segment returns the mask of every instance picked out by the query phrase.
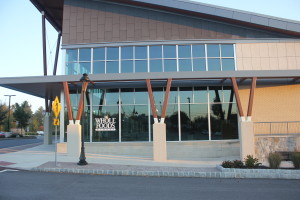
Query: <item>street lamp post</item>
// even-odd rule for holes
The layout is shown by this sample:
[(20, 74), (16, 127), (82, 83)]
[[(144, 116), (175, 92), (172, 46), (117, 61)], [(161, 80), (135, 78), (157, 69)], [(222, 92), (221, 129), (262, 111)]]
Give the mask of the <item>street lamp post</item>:
[(82, 121), (82, 125), (81, 142), (81, 151), (79, 159), (78, 165), (86, 165), (88, 164), (86, 160), (85, 154), (84, 139), (84, 135), (85, 129), (84, 125), (85, 121), (85, 102), (86, 88), (84, 87), (85, 83), (91, 82), (87, 74), (85, 73), (84, 73), (80, 80), (82, 83), (83, 99), (83, 110)]
[(9, 105), (8, 118), (8, 131), (10, 131), (10, 109), (11, 97), (13, 96), (17, 96), (15, 95), (5, 95), (3, 96), (8, 96), (9, 98)]

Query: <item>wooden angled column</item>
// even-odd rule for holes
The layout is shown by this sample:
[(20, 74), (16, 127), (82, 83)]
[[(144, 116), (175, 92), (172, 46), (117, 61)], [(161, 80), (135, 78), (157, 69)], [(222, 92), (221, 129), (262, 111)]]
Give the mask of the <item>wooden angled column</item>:
[(237, 84), (236, 79), (237, 78), (233, 77), (231, 79), (233, 87), (234, 92), (236, 99), (237, 106), (238, 108), (239, 115), (242, 119), (243, 121), (244, 119), (244, 115), (242, 107), (240, 98)]
[(248, 105), (247, 118), (248, 121), (251, 121), (253, 107), (254, 95), (254, 90), (255, 92), (257, 78), (255, 76), (254, 78), (253, 76), (252, 81), (250, 92)]

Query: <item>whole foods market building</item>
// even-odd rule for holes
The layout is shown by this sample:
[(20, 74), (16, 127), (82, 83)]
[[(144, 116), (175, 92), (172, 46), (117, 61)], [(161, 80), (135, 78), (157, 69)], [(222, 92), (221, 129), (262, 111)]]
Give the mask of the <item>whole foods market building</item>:
[[(60, 148), (64, 147), (68, 153), (75, 155), (79, 153), (81, 113), (85, 116), (84, 131), (87, 151), (94, 153), (151, 156), (156, 160), (175, 159), (192, 159), (233, 156), (242, 158), (249, 154), (253, 154), (263, 160), (269, 152), (279, 150), (300, 151), (299, 133), (300, 121), (298, 114), (300, 107), (298, 102), (300, 55), (300, 23), (266, 16), (197, 3), (190, 1), (129, 1), (57, 0), (50, 3), (37, 0), (31, 0), (40, 11), (45, 11), (46, 17), (58, 31), (62, 31), (62, 47), (64, 75), (37, 77), (33, 79), (21, 79), (17, 82), (3, 79), (0, 85), (22, 91), (51, 100), (58, 94), (65, 110), (61, 116), (60, 136)], [(83, 108), (82, 103), (82, 85), (80, 79), (83, 73), (87, 73), (91, 81), (88, 85)], [(59, 14), (54, 12), (50, 4), (55, 4), (64, 9)], [(38, 83), (39, 89), (32, 86)]]

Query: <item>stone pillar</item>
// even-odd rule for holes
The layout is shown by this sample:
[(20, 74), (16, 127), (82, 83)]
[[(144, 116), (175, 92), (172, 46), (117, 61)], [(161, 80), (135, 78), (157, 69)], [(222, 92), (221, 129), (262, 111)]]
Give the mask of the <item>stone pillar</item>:
[(52, 123), (50, 115), (50, 113), (46, 112), (45, 116), (44, 117), (44, 144), (47, 145), (53, 144), (52, 143), (52, 128), (51, 123)]
[(71, 119), (69, 122), (69, 125), (67, 125), (67, 152), (69, 156), (72, 156), (79, 157), (81, 149), (81, 126), (79, 122), (81, 121), (77, 120), (76, 121), (74, 125), (74, 123)]
[(153, 126), (153, 160), (156, 161), (162, 161), (162, 162), (167, 160), (167, 156), (166, 137), (166, 124), (164, 123), (154, 123)]
[(240, 159), (243, 161), (246, 157), (248, 155), (253, 155), (255, 158), (255, 150), (254, 137), (253, 122), (251, 121), (245, 121), (244, 119), (240, 119), (239, 122), (239, 131), (240, 149)]

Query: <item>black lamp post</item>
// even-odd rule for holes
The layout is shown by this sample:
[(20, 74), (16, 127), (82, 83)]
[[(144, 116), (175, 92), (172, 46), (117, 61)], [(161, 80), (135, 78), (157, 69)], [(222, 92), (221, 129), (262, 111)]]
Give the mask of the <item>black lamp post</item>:
[(15, 95), (5, 95), (3, 96), (8, 96), (9, 98), (9, 105), (8, 118), (8, 132), (10, 132), (10, 111), (11, 97), (13, 96), (17, 96)]
[(86, 94), (86, 89), (84, 86), (85, 84), (83, 83), (87, 83), (91, 81), (86, 73), (84, 73), (80, 80), (82, 83), (83, 99), (83, 103), (82, 126), (81, 143), (81, 151), (79, 159), (78, 165), (86, 165), (88, 164), (86, 160), (85, 154), (84, 139), (84, 134), (85, 130), (84, 126), (85, 122), (85, 99), (84, 101)]

